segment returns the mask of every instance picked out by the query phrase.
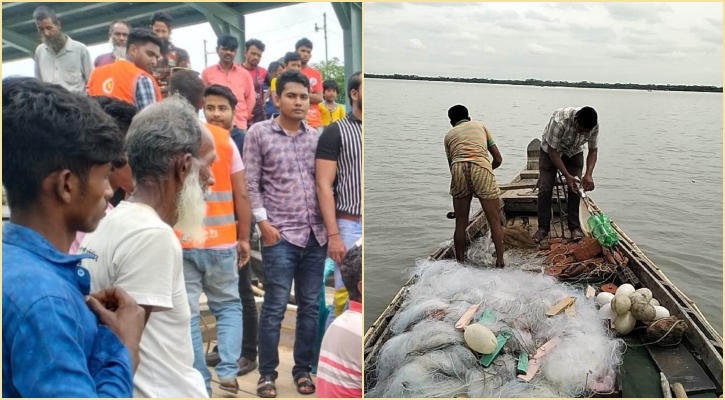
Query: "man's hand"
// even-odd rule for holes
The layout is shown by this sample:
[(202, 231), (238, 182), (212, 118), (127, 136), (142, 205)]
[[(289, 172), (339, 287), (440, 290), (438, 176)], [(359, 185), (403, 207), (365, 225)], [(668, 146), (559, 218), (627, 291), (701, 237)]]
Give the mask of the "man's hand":
[(569, 189), (570, 190), (575, 193), (578, 193), (577, 183), (577, 179), (575, 176), (571, 175), (566, 175), (565, 177), (566, 183)]
[(582, 184), (584, 191), (592, 191), (595, 187), (593, 179), (591, 175), (585, 174), (582, 179)]
[(248, 241), (238, 240), (237, 244), (238, 266), (239, 269), (243, 268), (249, 261), (251, 256), (251, 250), (250, 245)]
[(133, 298), (120, 287), (110, 287), (101, 291), (94, 293), (86, 297), (86, 303), (102, 323), (106, 325), (118, 336), (121, 341), (128, 349), (131, 354), (134, 372), (139, 364), (139, 345), (144, 328), (145, 322), (145, 312), (143, 308), (139, 306)]
[(339, 234), (329, 237), (328, 246), (328, 251), (329, 257), (339, 265), (341, 265), (344, 257), (346, 253), (346, 248), (344, 243), (342, 239)]
[(277, 229), (272, 226), (272, 225), (265, 221), (266, 223), (259, 224), (262, 236), (263, 245), (267, 246), (271, 246), (277, 243), (281, 239), (281, 235)]

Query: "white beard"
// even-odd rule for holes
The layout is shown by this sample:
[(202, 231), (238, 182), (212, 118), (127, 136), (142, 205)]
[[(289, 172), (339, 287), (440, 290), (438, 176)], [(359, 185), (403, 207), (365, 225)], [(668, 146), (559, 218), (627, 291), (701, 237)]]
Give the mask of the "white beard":
[(206, 206), (205, 199), (211, 191), (207, 187), (206, 193), (201, 187), (198, 164), (194, 163), (192, 172), (185, 181), (182, 189), (177, 198), (177, 222), (174, 228), (178, 230), (182, 233), (182, 240), (186, 241), (190, 241), (195, 245), (199, 245), (203, 244), (208, 234), (204, 228), (204, 220), (206, 213)]
[(112, 53), (117, 60), (120, 59), (124, 59), (126, 55), (126, 47), (122, 46), (114, 46), (113, 39), (109, 39), (109, 44), (111, 45), (112, 49)]

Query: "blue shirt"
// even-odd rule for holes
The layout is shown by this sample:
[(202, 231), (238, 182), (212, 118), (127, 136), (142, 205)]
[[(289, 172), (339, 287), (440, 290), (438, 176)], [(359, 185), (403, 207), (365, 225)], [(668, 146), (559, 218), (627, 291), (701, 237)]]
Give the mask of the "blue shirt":
[(38, 233), (25, 227), (8, 222), (3, 226), (2, 243), (2, 310), (3, 352), (2, 389), (3, 397), (74, 398), (103, 397), (133, 397), (133, 373), (130, 353), (114, 333), (106, 325), (100, 325), (95, 315), (86, 304), (84, 297), (90, 291), (90, 273), (78, 263), (91, 255), (71, 255), (60, 252)]

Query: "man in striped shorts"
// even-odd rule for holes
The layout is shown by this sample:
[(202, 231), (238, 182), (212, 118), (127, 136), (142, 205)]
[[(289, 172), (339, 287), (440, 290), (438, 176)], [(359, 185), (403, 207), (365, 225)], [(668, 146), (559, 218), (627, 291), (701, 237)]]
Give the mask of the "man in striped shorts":
[(450, 193), (453, 198), (454, 212), (456, 216), (456, 224), (454, 236), (454, 244), (456, 259), (462, 263), (464, 258), (466, 235), (465, 231), (467, 227), (471, 201), (473, 196), (478, 197), (487, 219), (496, 251), (496, 267), (504, 267), (504, 259), (503, 230), (500, 218), (499, 190), (493, 171), (502, 164), (502, 157), (491, 134), (483, 123), (476, 121), (471, 121), (467, 108), (462, 105), (455, 105), (448, 110), (448, 114), (452, 128), (445, 137), (444, 144), (452, 179)]

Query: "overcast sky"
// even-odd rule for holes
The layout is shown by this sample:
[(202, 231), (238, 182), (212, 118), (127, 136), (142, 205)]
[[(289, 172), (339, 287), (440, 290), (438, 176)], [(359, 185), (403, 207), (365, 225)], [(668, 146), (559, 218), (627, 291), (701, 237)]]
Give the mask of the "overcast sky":
[[(247, 38), (258, 38), (267, 45), (260, 65), (267, 69), (270, 62), (282, 57), (289, 51), (294, 51), (295, 42), (303, 37), (309, 38), (314, 46), (311, 62), (325, 61), (325, 43), (323, 31), (315, 32), (315, 23), (322, 28), (323, 22), (323, 13), (327, 13), (328, 37), (328, 54), (330, 59), (337, 57), (344, 62), (343, 33), (335, 13), (329, 1), (318, 3), (303, 3), (246, 15)], [(190, 53), (192, 69), (200, 71), (204, 68), (204, 40), (208, 40), (207, 51), (214, 52), (216, 45), (216, 36), (208, 23), (176, 29), (172, 34), (172, 42)], [(32, 76), (34, 65), (30, 58), (2, 64), (2, 78), (13, 75)], [(93, 60), (96, 56), (111, 51), (108, 43), (88, 47)], [(218, 63), (218, 57), (215, 53), (208, 55), (208, 66)]]
[(723, 3), (376, 3), (366, 2), (364, 8), (365, 71), (369, 73), (395, 73), (431, 76), (478, 77), (497, 79), (529, 79), (633, 83), (722, 85)]

